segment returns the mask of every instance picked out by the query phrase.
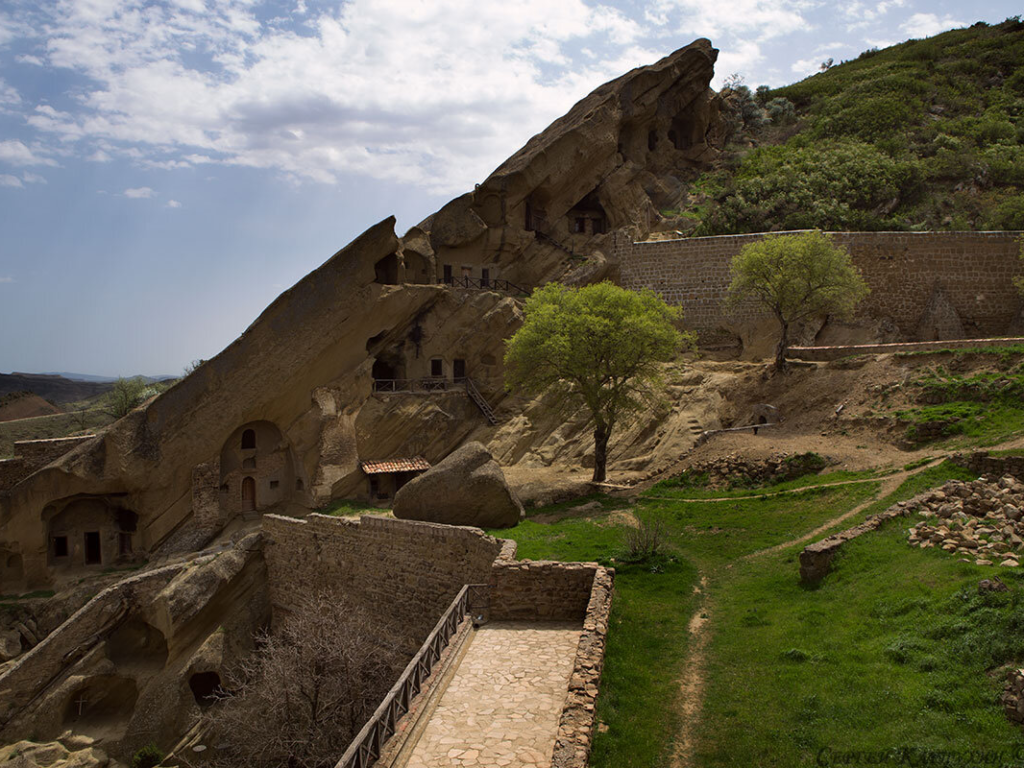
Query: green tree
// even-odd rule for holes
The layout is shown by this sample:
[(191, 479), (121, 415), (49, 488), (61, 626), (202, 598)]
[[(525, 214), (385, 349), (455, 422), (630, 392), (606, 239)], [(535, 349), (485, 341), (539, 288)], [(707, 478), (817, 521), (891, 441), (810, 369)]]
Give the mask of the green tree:
[(143, 401), (148, 387), (147, 383), (141, 376), (128, 379), (121, 377), (115, 381), (109, 397), (108, 409), (111, 415), (118, 419), (123, 417), (129, 413)]
[(653, 401), (661, 383), (658, 363), (672, 360), (684, 344), (692, 344), (692, 335), (678, 332), (673, 323), (683, 317), (680, 309), (666, 305), (652, 290), (636, 293), (605, 282), (576, 289), (553, 283), (536, 290), (526, 302), (524, 324), (505, 345), (506, 388), (533, 394), (555, 392), (567, 408), (585, 407), (594, 426), (595, 456), (593, 482), (605, 481), (608, 440), (621, 415), (639, 410)]
[(732, 281), (729, 290), (729, 303), (734, 306), (744, 300), (754, 300), (772, 313), (780, 324), (780, 335), (776, 350), (775, 366), (777, 370), (785, 371), (789, 328), (794, 323), (814, 315), (827, 314), (839, 317), (848, 316), (869, 290), (845, 249), (834, 244), (829, 236), (819, 231), (791, 235), (769, 235), (744, 247), (733, 259), (731, 267)]

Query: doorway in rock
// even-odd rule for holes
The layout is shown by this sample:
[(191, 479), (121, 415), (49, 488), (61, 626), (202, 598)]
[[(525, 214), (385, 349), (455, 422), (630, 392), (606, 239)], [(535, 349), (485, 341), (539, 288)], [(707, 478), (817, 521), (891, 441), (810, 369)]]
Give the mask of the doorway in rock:
[(100, 534), (97, 530), (84, 533), (85, 553), (85, 564), (100, 564), (102, 560)]
[(453, 362), (453, 378), (455, 382), (462, 382), (466, 377), (466, 361), (463, 359), (455, 359)]
[(242, 507), (243, 511), (256, 511), (256, 487), (254, 477), (244, 477), (241, 488), (242, 502)]

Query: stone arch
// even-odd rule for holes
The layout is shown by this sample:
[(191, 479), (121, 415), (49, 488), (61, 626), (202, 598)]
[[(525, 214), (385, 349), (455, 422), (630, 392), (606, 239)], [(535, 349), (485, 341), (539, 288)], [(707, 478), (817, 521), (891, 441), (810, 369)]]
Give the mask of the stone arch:
[(288, 501), (295, 492), (296, 466), (291, 445), (275, 423), (268, 421), (255, 421), (239, 426), (223, 444), (220, 457), (220, 508), (229, 517), (243, 512), (263, 511)]

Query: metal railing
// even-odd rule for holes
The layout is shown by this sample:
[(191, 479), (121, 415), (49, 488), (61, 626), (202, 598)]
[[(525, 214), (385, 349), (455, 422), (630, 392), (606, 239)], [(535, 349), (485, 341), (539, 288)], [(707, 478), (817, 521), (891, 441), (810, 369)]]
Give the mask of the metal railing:
[(464, 389), (463, 378), (453, 381), (443, 378), (422, 378), (418, 379), (375, 379), (373, 383), (373, 393), (426, 393), (439, 392)]
[(530, 291), (505, 279), (488, 278), (457, 277), (453, 276), (442, 280), (443, 284), (455, 287), (482, 290), (494, 290), (516, 295), (528, 296)]
[(419, 693), (452, 637), (456, 632), (467, 614), (473, 615), (480, 611), (486, 612), (489, 608), (489, 585), (474, 585), (466, 584), (461, 589), (370, 719), (363, 727), (334, 768), (369, 768), (378, 759), (385, 744), (396, 732), (398, 722), (409, 710), (414, 697)]

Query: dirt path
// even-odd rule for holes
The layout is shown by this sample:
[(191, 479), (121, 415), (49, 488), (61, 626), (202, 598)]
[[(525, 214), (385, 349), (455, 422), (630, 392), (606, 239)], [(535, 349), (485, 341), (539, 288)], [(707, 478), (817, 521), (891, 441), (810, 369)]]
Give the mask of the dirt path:
[[(693, 766), (705, 684), (707, 658), (706, 653), (710, 635), (710, 598), (708, 592), (708, 575), (701, 575), (701, 586), (694, 588), (703, 596), (688, 625), (689, 643), (687, 657), (679, 684), (677, 704), (682, 720), (670, 764), (671, 768), (689, 768)], [(872, 504), (896, 490), (904, 480), (944, 461), (946, 457), (942, 456), (918, 468), (898, 472), (883, 478), (877, 494), (848, 511), (828, 521), (811, 531), (796, 538), (743, 556), (740, 561), (753, 560), (778, 551), (807, 542), (835, 526), (857, 515)], [(864, 482), (879, 482), (869, 479), (844, 481), (812, 487), (833, 487)], [(762, 495), (781, 495), (808, 489), (802, 488)], [(732, 501), (737, 497), (694, 500), (697, 501)]]

